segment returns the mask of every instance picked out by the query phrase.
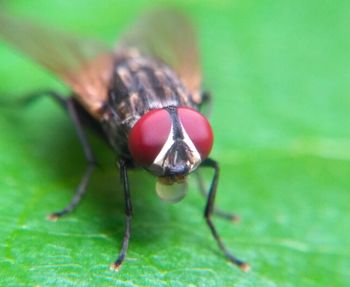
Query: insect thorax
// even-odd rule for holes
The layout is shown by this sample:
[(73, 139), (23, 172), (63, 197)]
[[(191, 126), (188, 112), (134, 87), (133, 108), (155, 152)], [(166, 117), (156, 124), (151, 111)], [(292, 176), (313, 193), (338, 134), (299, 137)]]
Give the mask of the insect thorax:
[(149, 110), (163, 108), (170, 106), (185, 106), (197, 109), (197, 105), (194, 102), (190, 93), (175, 73), (168, 67), (164, 64), (149, 58), (138, 55), (127, 55), (129, 56), (117, 57), (115, 64), (112, 79), (109, 89), (108, 96), (108, 102), (106, 105), (106, 117), (102, 124), (112, 147), (120, 154), (127, 157), (130, 156), (127, 146), (127, 138), (130, 130), (141, 116), (148, 112)]

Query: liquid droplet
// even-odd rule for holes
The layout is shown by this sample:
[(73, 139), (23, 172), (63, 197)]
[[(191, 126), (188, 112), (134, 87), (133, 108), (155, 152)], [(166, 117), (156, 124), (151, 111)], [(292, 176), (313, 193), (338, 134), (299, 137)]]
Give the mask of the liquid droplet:
[(187, 181), (186, 180), (176, 181), (167, 181), (161, 178), (158, 178), (156, 185), (156, 190), (157, 194), (160, 198), (162, 200), (173, 203), (179, 202), (180, 200), (184, 198), (187, 193), (188, 187)]

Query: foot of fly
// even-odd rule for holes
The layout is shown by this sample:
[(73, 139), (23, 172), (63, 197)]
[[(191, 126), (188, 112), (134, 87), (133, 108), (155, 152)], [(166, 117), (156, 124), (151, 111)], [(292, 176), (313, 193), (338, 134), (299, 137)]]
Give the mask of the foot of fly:
[(240, 222), (241, 219), (239, 215), (234, 214), (223, 211), (219, 209), (214, 208), (214, 215), (215, 215), (223, 219), (230, 221), (234, 223), (236, 223)]
[(251, 267), (250, 266), (249, 264), (243, 262), (243, 263), (239, 265), (239, 268), (244, 272), (249, 272)]
[(239, 268), (240, 269), (244, 272), (249, 272), (250, 270), (250, 265), (248, 263), (242, 262), (238, 264), (236, 263), (235, 263)]
[(61, 217), (67, 213), (66, 211), (62, 211), (60, 212), (56, 212), (52, 213), (47, 216), (47, 220), (55, 222), (56, 221), (61, 218)]
[(240, 268), (243, 272), (247, 272), (250, 271), (250, 267), (251, 268), (249, 264), (243, 261), (235, 256), (230, 252), (229, 252), (223, 244), (220, 238), (216, 232), (215, 227), (213, 226), (211, 221), (209, 220), (208, 222), (210, 227), (213, 232), (214, 230), (213, 234), (219, 245), (219, 246), (223, 252), (225, 257), (233, 264)]
[(118, 272), (120, 269), (122, 265), (122, 262), (118, 262), (120, 261), (118, 259), (117, 261), (110, 265), (110, 270), (116, 272)]

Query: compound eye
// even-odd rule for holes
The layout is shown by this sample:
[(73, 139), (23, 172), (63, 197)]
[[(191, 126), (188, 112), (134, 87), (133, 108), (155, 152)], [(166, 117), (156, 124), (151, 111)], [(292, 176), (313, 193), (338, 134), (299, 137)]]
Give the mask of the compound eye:
[(139, 164), (145, 166), (149, 166), (152, 164), (166, 142), (171, 130), (171, 119), (169, 114), (166, 110), (162, 109), (155, 110), (151, 110), (139, 119), (131, 130), (129, 134), (128, 140), (128, 144), (129, 150), (134, 160)]
[(188, 135), (197, 149), (203, 160), (208, 157), (212, 148), (213, 142), (213, 133), (210, 125), (207, 119), (201, 114), (197, 111), (193, 109), (189, 108), (182, 107), (178, 108), (178, 112), (180, 120), (182, 124)]

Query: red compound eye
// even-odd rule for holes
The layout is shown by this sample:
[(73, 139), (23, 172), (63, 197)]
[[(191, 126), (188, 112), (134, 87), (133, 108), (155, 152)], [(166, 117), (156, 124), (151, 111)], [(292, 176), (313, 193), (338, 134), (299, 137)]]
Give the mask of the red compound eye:
[(171, 128), (171, 119), (169, 114), (166, 110), (162, 109), (159, 109), (150, 111), (144, 115), (139, 119), (131, 130), (128, 139), (128, 146), (132, 156), (134, 160), (138, 163), (142, 165), (147, 166), (151, 165), (159, 153), (166, 141), (169, 135)]
[(200, 154), (202, 159), (207, 158), (211, 150), (213, 143), (213, 133), (210, 125), (207, 119), (201, 114), (195, 110), (190, 108), (180, 107), (182, 108), (178, 108), (178, 112), (180, 120), (190, 138)]

